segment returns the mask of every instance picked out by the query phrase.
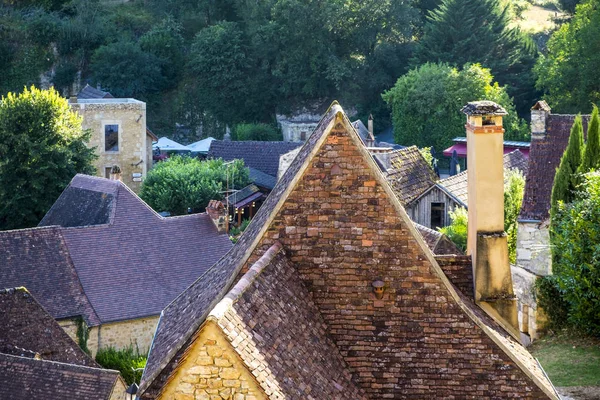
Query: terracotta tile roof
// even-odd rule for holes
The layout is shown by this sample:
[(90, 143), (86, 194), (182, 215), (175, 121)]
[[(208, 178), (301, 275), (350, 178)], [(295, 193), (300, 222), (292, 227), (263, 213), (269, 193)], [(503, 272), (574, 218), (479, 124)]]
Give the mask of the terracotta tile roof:
[(38, 354), (42, 359), (86, 366), (98, 367), (98, 364), (85, 353), (80, 348), (34, 298), (25, 288), (0, 289), (0, 349), (0, 353), (18, 355), (24, 351)]
[(391, 167), (386, 173), (386, 177), (403, 206), (408, 204), (419, 196), (433, 185), (439, 179), (430, 165), (429, 165), (416, 146), (412, 146), (406, 148), (394, 151), (390, 153), (389, 160)]
[(423, 238), (425, 242), (434, 254), (438, 255), (449, 254), (454, 254), (458, 255), (462, 253), (450, 239), (445, 235), (440, 232), (416, 223), (413, 223)]
[[(58, 279), (52, 275), (54, 270), (71, 270), (71, 279), (82, 287), (97, 316), (95, 324), (158, 315), (162, 309), (233, 246), (226, 234), (219, 234), (210, 217), (206, 213), (167, 218), (158, 215), (121, 182), (83, 175), (77, 175), (52, 209), (52, 222), (71, 226), (74, 220), (82, 223), (99, 222), (97, 217), (85, 217), (94, 204), (106, 204), (108, 223), (89, 226), (60, 228), (51, 227), (20, 231), (0, 232), (0, 244), (5, 234), (7, 247), (0, 247), (0, 257), (8, 256), (10, 262), (2, 266), (15, 276), (7, 286), (27, 286), (55, 318), (72, 316), (72, 312), (68, 315), (62, 315), (67, 308), (63, 306), (51, 308), (53, 297), (65, 298), (69, 302), (74, 296), (64, 288), (68, 281), (64, 278)], [(40, 246), (17, 239), (26, 234), (37, 238), (45, 231), (51, 232), (61, 246), (52, 242), (55, 247)], [(79, 208), (76, 194), (85, 193), (83, 200), (96, 199)], [(4, 286), (5, 277), (0, 277), (0, 284)], [(109, 203), (95, 201), (110, 198)], [(24, 258), (29, 268), (22, 268)], [(38, 260), (43, 260), (45, 264), (40, 265)]]
[[(465, 170), (456, 175), (445, 178), (439, 181), (439, 185), (443, 186), (450, 193), (459, 200), (466, 205), (468, 205), (468, 170)], [(520, 150), (515, 150), (504, 155), (503, 160), (505, 169), (519, 169), (527, 179), (529, 168), (529, 159), (522, 154)]]
[[(523, 202), (519, 219), (544, 221), (549, 215), (551, 194), (556, 170), (559, 166), (560, 160), (568, 143), (571, 128), (576, 115), (549, 114), (546, 123), (546, 134), (540, 137), (533, 136), (529, 158), (529, 173), (527, 177)], [(584, 135), (587, 130), (587, 122), (590, 116), (586, 114), (583, 118)]]
[(221, 158), (226, 161), (237, 159), (243, 159), (246, 166), (256, 169), (270, 176), (277, 176), (279, 165), (279, 157), (288, 152), (301, 146), (302, 143), (288, 142), (244, 141), (233, 141), (213, 140), (210, 146), (208, 157), (213, 158)]
[(83, 317), (88, 325), (98, 325), (100, 321), (89, 300), (85, 294), (74, 265), (69, 254), (69, 250), (60, 228), (56, 227), (44, 227), (0, 232), (0, 288), (25, 286), (29, 289), (49, 313), (56, 319)]
[[(365, 399), (364, 394), (352, 381), (346, 365), (337, 347), (326, 335), (327, 327), (319, 311), (297, 273), (281, 249), (281, 245), (277, 244), (258, 261), (250, 269), (216, 307), (210, 313), (207, 320), (214, 320), (221, 328), (246, 366), (271, 398), (304, 399), (329, 399), (340, 398)], [(282, 338), (294, 338), (289, 344), (281, 346)]]
[(118, 371), (108, 370), (43, 360), (0, 354), (0, 399), (23, 400), (39, 399), (50, 400), (81, 399), (92, 400), (108, 400), (120, 379)]

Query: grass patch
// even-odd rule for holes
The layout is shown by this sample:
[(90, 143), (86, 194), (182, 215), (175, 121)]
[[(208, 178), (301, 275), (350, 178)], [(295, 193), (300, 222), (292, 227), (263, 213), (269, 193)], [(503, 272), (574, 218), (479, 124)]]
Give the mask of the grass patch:
[(529, 350), (539, 361), (555, 386), (561, 387), (576, 386), (600, 386), (600, 339), (580, 337), (574, 334), (564, 333), (558, 335), (545, 337), (535, 342)]

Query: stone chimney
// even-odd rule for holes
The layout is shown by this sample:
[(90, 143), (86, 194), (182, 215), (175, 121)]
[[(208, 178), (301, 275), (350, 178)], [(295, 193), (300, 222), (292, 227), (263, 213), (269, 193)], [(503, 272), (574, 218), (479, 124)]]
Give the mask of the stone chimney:
[(372, 114), (370, 114), (368, 120), (368, 138), (366, 142), (366, 146), (369, 147), (374, 147), (375, 145), (374, 131), (373, 118)]
[(122, 181), (122, 172), (119, 166), (115, 165), (111, 168), (110, 173), (110, 180), (113, 180)]
[(70, 104), (74, 104), (78, 103), (78, 99), (76, 95), (73, 95), (72, 97), (71, 95), (68, 101)]
[(468, 232), (467, 253), (472, 256), (474, 283), (474, 292), (476, 303), (519, 341), (517, 303), (513, 288), (511, 272), (508, 256), (507, 236), (504, 230), (504, 221), (503, 130), (502, 119), (507, 113), (502, 107), (490, 101), (469, 102), (462, 110), (467, 116), (466, 132), (467, 136), (468, 188)]
[(222, 202), (217, 200), (211, 200), (206, 208), (207, 215), (208, 214), (217, 228), (219, 233), (226, 233), (228, 230), (228, 215), (226, 208)]
[(551, 113), (551, 109), (548, 105), (544, 100), (539, 100), (531, 109), (531, 127), (532, 139), (546, 134), (546, 126), (548, 117)]

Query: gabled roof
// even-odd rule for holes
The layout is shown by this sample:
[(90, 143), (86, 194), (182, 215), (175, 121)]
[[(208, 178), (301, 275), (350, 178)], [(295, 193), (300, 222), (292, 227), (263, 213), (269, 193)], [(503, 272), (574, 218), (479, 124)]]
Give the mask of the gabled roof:
[(415, 226), (432, 252), (436, 255), (460, 255), (463, 253), (456, 246), (447, 236), (440, 232), (426, 227), (420, 224), (414, 223)]
[[(0, 259), (5, 258), (7, 262), (0, 264), (0, 286), (26, 286), (56, 319), (84, 315), (90, 325), (157, 315), (174, 298), (233, 246), (226, 234), (219, 234), (210, 217), (206, 213), (164, 218), (156, 213), (123, 183), (85, 175), (77, 175), (52, 208), (46, 222), (63, 225), (67, 227), (44, 227), (26, 230), (0, 232)], [(91, 311), (84, 313), (74, 306), (74, 299), (83, 298)], [(94, 204), (106, 204), (102, 220), (89, 211), (94, 209)], [(84, 199), (84, 207), (78, 207), (78, 198)], [(87, 199), (104, 200), (88, 204)]]
[[(575, 119), (575, 115), (548, 114), (546, 122), (546, 134), (540, 137), (532, 135), (531, 149), (529, 155), (529, 173), (526, 180), (525, 191), (519, 219), (543, 221), (549, 217), (551, 195), (556, 169), (560, 165), (560, 160), (567, 146), (571, 128)], [(584, 136), (587, 131), (587, 126), (590, 116), (584, 114), (583, 119)]]
[(118, 371), (83, 366), (16, 356), (0, 354), (0, 399), (23, 400), (39, 399), (50, 400), (81, 399), (98, 400), (109, 400), (116, 387), (120, 386), (124, 388)]
[(402, 149), (393, 151), (389, 153), (389, 163), (390, 167), (385, 174), (388, 181), (398, 197), (402, 205), (405, 206), (411, 202), (432, 186), (438, 179), (433, 169), (421, 154), (416, 145)]
[[(465, 170), (456, 175), (445, 178), (439, 181), (439, 185), (443, 187), (466, 206), (468, 206), (468, 170)], [(519, 169), (527, 179), (529, 167), (529, 159), (523, 155), (521, 151), (515, 150), (509, 153), (508, 153), (503, 156), (504, 169)]]
[(277, 180), (275, 176), (268, 175), (254, 168), (249, 168), (249, 177), (252, 182), (258, 186), (269, 190), (273, 189), (275, 185)]
[(77, 94), (77, 99), (95, 99), (110, 98), (114, 97), (109, 93), (93, 87), (88, 84)]
[(275, 141), (274, 142), (260, 141), (233, 141), (213, 140), (210, 146), (208, 157), (213, 158), (221, 158), (225, 161), (230, 161), (236, 159), (240, 159), (244, 160), (245, 166), (256, 169), (270, 176), (277, 176), (279, 165), (279, 157), (288, 152), (301, 146), (303, 143)]
[[(501, 380), (509, 390), (535, 392), (531, 397), (556, 397), (548, 380), (535, 365), (535, 360), (501, 328), (480, 316), (478, 307), (459, 293), (443, 272), (355, 132), (339, 105), (333, 104), (269, 196), (234, 248), (179, 296), (163, 311), (140, 387), (141, 398), (154, 398), (176, 369), (195, 333), (222, 300), (236, 291), (231, 288), (243, 266), (255, 257), (267, 257), (275, 240), (281, 239), (290, 261), (308, 287), (334, 341), (353, 374), (354, 382), (369, 389), (374, 395), (386, 390), (393, 394), (406, 389), (423, 394), (432, 389), (440, 393), (454, 393), (447, 382), (468, 376), (470, 387), (488, 394), (495, 389), (476, 389), (469, 373), (476, 371), (475, 377), (496, 386)], [(382, 271), (392, 275), (384, 278), (390, 286), (382, 301), (373, 303), (371, 281)], [(291, 353), (298, 350), (293, 337), (283, 336), (278, 343)], [(336, 266), (347, 257), (358, 260), (359, 267), (341, 270)], [(337, 194), (331, 191), (339, 181), (346, 179), (343, 170), (353, 171), (348, 183), (352, 190), (337, 186)], [(426, 334), (418, 321), (427, 324), (432, 321), (435, 334)], [(481, 355), (464, 352), (466, 344), (481, 350)], [(276, 363), (285, 362), (267, 352), (262, 355)], [(465, 369), (463, 376), (445, 368)], [(380, 236), (375, 244), (370, 238), (371, 231)], [(398, 242), (398, 247), (390, 252), (389, 241)], [(422, 313), (436, 312), (432, 320), (425, 318)], [(321, 188), (322, 192), (307, 196), (314, 188)], [(479, 361), (482, 354), (490, 362), (484, 365)], [(353, 347), (356, 341), (366, 344), (364, 348)], [(356, 324), (357, 328), (349, 332), (347, 324)], [(363, 306), (374, 303), (375, 311)], [(430, 382), (426, 386), (411, 379)], [(324, 254), (332, 248), (335, 256)], [(335, 224), (345, 226), (336, 232)], [(278, 268), (285, 269), (287, 264), (282, 262)], [(258, 317), (258, 313), (248, 310), (249, 314)], [(286, 291), (280, 284), (275, 290)], [(340, 219), (326, 217), (339, 214)], [(413, 278), (416, 274), (423, 274), (420, 279)], [(443, 359), (441, 370), (438, 356)], [(464, 336), (456, 336), (456, 332), (463, 332)], [(462, 358), (454, 363), (451, 358)], [(321, 202), (321, 196), (330, 202)]]
[(25, 288), (0, 289), (0, 327), (0, 353), (16, 355), (34, 353), (45, 360), (55, 361), (86, 366), (99, 367), (96, 363), (85, 353), (81, 349), (43, 308)]

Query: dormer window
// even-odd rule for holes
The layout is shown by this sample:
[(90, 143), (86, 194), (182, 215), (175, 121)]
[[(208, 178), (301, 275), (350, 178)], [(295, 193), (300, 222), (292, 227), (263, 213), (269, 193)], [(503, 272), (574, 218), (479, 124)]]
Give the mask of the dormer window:
[(104, 136), (105, 152), (119, 152), (119, 125), (115, 124), (108, 124), (104, 126)]

